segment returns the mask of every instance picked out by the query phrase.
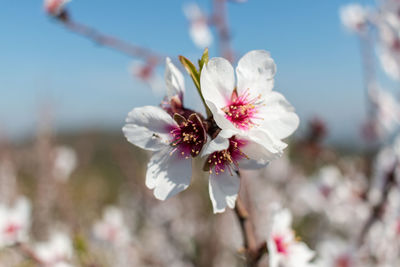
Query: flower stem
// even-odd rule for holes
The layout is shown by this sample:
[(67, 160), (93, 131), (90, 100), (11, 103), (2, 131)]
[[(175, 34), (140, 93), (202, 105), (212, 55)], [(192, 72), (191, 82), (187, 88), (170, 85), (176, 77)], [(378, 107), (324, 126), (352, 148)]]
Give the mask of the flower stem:
[(246, 259), (246, 264), (248, 267), (252, 267), (256, 266), (263, 255), (267, 253), (267, 245), (265, 241), (258, 245), (257, 246), (257, 241), (254, 233), (253, 224), (251, 220), (248, 212), (239, 196), (236, 201), (235, 209), (235, 213), (238, 219), (243, 237)]
[(17, 243), (15, 247), (16, 247), (21, 254), (26, 258), (33, 261), (34, 262), (40, 265), (44, 264), (43, 263), (42, 260), (38, 258), (32, 249), (25, 244), (23, 243)]
[[(384, 210), (390, 191), (395, 184), (396, 182), (395, 176), (396, 166), (391, 171), (387, 173), (384, 186), (382, 189), (381, 199), (380, 200), (377, 204), (372, 207), (370, 215), (363, 227), (358, 238), (357, 243), (358, 247), (361, 247), (364, 242), (365, 238), (373, 224), (379, 219), (380, 219)], [(396, 162), (395, 166), (397, 165), (397, 163)]]

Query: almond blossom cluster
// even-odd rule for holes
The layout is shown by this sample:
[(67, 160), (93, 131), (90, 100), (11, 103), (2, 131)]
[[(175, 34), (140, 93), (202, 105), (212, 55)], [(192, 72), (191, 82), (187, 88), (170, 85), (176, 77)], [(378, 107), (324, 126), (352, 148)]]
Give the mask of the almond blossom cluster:
[(197, 157), (204, 158), (204, 170), (209, 171), (209, 192), (214, 212), (224, 212), (226, 207), (233, 208), (240, 188), (239, 168), (248, 169), (255, 169), (263, 167), (272, 160), (280, 156), (287, 145), (282, 140), (294, 132), (298, 126), (299, 120), (292, 107), (281, 93), (272, 91), (276, 69), (275, 63), (268, 52), (261, 50), (256, 50), (248, 53), (239, 60), (236, 70), (237, 83), (235, 80), (235, 72), (231, 64), (224, 58), (213, 58), (208, 60), (206, 52), (200, 64), (200, 74), (196, 72), (199, 92), (208, 112), (208, 118), (185, 107), (183, 102), (185, 87), (183, 75), (171, 61), (167, 58), (165, 76), (167, 91), (167, 98), (161, 107), (147, 106), (133, 109), (128, 115), (123, 131), (128, 141), (139, 147), (154, 152), (147, 166), (146, 184), (149, 189), (154, 189), (155, 198), (164, 200), (186, 189), (190, 185), (192, 174), (192, 159)]

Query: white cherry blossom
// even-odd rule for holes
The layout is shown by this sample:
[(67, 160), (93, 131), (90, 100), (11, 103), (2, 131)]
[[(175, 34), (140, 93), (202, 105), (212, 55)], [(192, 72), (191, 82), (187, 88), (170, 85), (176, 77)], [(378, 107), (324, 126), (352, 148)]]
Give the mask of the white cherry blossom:
[(201, 48), (205, 48), (211, 45), (213, 38), (211, 31), (208, 25), (207, 17), (196, 3), (191, 3), (184, 6), (184, 13), (189, 22), (189, 33), (191, 38), (197, 47)]
[(147, 166), (146, 181), (146, 186), (150, 189), (154, 189), (154, 194), (157, 199), (164, 200), (184, 190), (189, 186), (192, 174), (192, 163), (191, 158), (199, 155), (207, 137), (201, 119), (198, 115), (191, 112), (185, 117), (176, 113), (183, 110), (183, 95), (185, 91), (184, 79), (182, 74), (173, 64), (168, 57), (166, 63), (165, 80), (167, 88), (167, 100), (162, 107), (147, 106), (133, 109), (128, 115), (123, 131), (128, 141), (140, 148), (154, 152)]
[(73, 265), (69, 264), (73, 256), (73, 247), (72, 242), (69, 236), (62, 232), (55, 232), (51, 234), (51, 235), (48, 241), (37, 243), (34, 248), (34, 252), (36, 256), (41, 262), (46, 267), (72, 267)]
[(210, 141), (205, 148), (202, 156), (206, 156), (206, 169), (210, 172), (209, 181), (209, 191), (210, 197), (213, 207), (214, 213), (224, 212), (227, 207), (234, 208), (240, 186), (240, 180), (238, 175), (239, 167), (243, 169), (255, 169), (266, 166), (267, 162), (260, 159), (262, 154), (269, 154), (270, 152), (250, 139), (246, 136), (236, 135), (234, 136), (232, 131), (221, 131), (216, 138)]
[(368, 13), (365, 7), (362, 6), (358, 4), (348, 4), (340, 9), (340, 17), (342, 22), (345, 27), (354, 32), (361, 33), (365, 28), (367, 23), (368, 17)]
[(64, 182), (68, 180), (70, 176), (77, 166), (77, 156), (75, 150), (69, 147), (65, 146), (60, 146), (55, 149), (54, 154), (54, 161), (53, 174), (54, 178), (60, 181)]
[(30, 217), (31, 209), (29, 201), (24, 197), (20, 197), (10, 206), (6, 206), (4, 203), (0, 204), (0, 247), (8, 246), (13, 245), (19, 242), (25, 242), (28, 237), (28, 232), (31, 224)]
[(203, 69), (201, 75), (201, 90), (205, 100), (213, 115), (214, 120), (221, 129), (234, 131), (235, 133), (247, 136), (270, 152), (263, 160), (270, 160), (281, 155), (286, 144), (280, 140), (292, 134), (297, 129), (299, 122), (299, 117), (293, 112), (293, 108), (287, 101), (284, 96), (279, 93), (272, 91), (276, 69), (275, 63), (268, 52), (261, 50), (255, 50), (249, 52), (240, 59), (236, 70), (237, 82), (235, 86), (235, 77), (233, 68), (227, 60), (222, 58), (212, 58)]
[(175, 120), (165, 111), (160, 107), (146, 106), (145, 107), (135, 108), (129, 113), (123, 131), (129, 142), (143, 149), (149, 150), (154, 152), (147, 166), (146, 181), (147, 188), (154, 189), (154, 194), (157, 199), (164, 200), (184, 190), (189, 186), (192, 173), (192, 157), (196, 157), (200, 152), (206, 140), (206, 135), (200, 119), (197, 114), (193, 114), (187, 119), (179, 115), (175, 115)]
[(292, 215), (288, 209), (283, 209), (277, 206), (273, 208), (273, 212), (271, 220), (270, 231), (267, 241), (269, 255), (269, 267), (278, 267), (282, 266), (287, 267), (300, 267), (313, 266), (310, 262), (315, 254), (305, 243), (298, 241), (291, 227), (292, 221)]
[(125, 223), (122, 211), (116, 207), (110, 206), (105, 209), (102, 220), (95, 223), (93, 229), (94, 236), (98, 239), (102, 241), (106, 241), (115, 246), (119, 246), (126, 245), (130, 240), (130, 236), (129, 229)]

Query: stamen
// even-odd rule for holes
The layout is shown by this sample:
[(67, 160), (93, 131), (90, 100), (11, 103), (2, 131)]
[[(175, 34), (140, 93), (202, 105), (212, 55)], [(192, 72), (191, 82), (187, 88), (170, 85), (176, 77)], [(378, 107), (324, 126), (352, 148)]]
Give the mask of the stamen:
[(258, 112), (258, 108), (264, 105), (260, 100), (261, 98), (261, 94), (254, 98), (250, 98), (249, 88), (239, 96), (237, 96), (237, 92), (235, 90), (231, 99), (231, 103), (222, 109), (225, 113), (226, 118), (232, 122), (236, 127), (242, 129), (247, 130), (257, 125), (254, 120), (262, 119), (256, 116)]

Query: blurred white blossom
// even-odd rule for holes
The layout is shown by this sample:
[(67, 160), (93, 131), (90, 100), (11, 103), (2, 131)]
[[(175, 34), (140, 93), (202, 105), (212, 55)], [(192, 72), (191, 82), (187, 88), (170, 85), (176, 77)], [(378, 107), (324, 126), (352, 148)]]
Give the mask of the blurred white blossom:
[(268, 248), (269, 264), (270, 267), (301, 267), (312, 266), (310, 262), (315, 254), (304, 242), (298, 241), (292, 228), (291, 229), (292, 219), (292, 215), (288, 209), (283, 209), (276, 205), (273, 209), (271, 220), (271, 226), (267, 241)]
[(367, 23), (368, 17), (368, 12), (365, 7), (360, 6), (362, 5), (356, 4), (348, 4), (340, 9), (340, 17), (342, 22), (345, 27), (354, 32), (361, 33), (365, 28)]
[(66, 233), (60, 232), (53, 232), (50, 237), (48, 241), (35, 244), (34, 248), (34, 252), (37, 258), (42, 262), (44, 266), (49, 267), (71, 267), (73, 266), (70, 262), (73, 256), (73, 247), (72, 242), (70, 238)]
[(125, 223), (122, 211), (116, 207), (110, 206), (105, 209), (104, 211), (102, 220), (99, 221), (94, 224), (93, 231), (94, 235), (98, 240), (105, 241), (109, 243), (114, 246), (118, 247), (126, 245), (130, 242), (130, 232), (128, 227)]
[(211, 31), (208, 25), (208, 19), (207, 17), (196, 3), (185, 4), (183, 9), (185, 15), (189, 22), (189, 34), (196, 46), (200, 48), (205, 48), (211, 45), (213, 38)]
[(56, 148), (55, 147), (54, 156), (54, 163), (53, 174), (54, 178), (58, 180), (63, 182), (67, 181), (72, 173), (76, 168), (78, 162), (76, 152), (72, 148), (65, 146), (60, 146)]
[(8, 246), (13, 245), (19, 242), (23, 242), (27, 241), (31, 222), (31, 207), (29, 201), (24, 197), (19, 197), (12, 205), (8, 206), (3, 203), (0, 204), (0, 247)]

